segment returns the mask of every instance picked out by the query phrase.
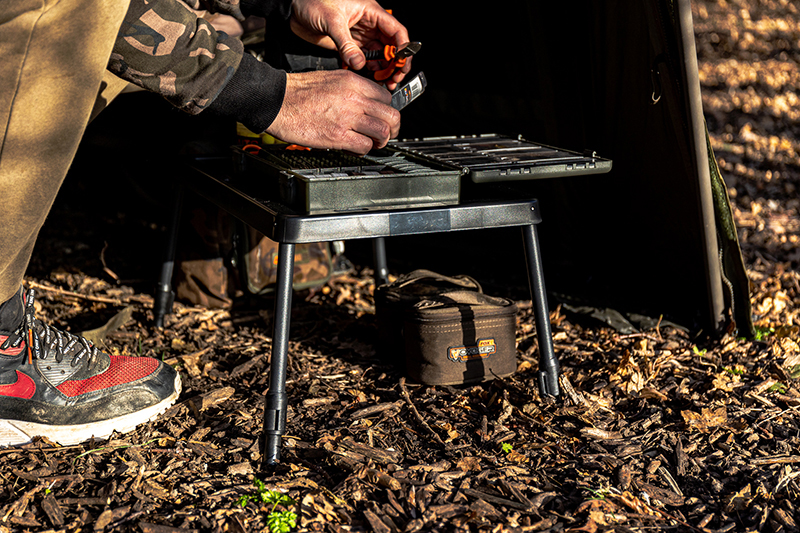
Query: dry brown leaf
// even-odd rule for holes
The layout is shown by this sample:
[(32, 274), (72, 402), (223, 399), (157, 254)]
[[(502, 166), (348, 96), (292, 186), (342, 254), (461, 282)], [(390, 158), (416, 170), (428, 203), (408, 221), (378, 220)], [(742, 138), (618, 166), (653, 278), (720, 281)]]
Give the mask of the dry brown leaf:
[(523, 361), (518, 365), (517, 370), (520, 374), (521, 373), (531, 369), (533, 365), (529, 362), (527, 361)]
[(319, 492), (309, 492), (302, 498), (301, 507), (302, 511), (301, 522), (301, 526), (305, 527), (308, 523), (319, 521), (320, 519), (324, 522), (338, 523), (340, 521), (333, 505), (328, 500), (324, 494)]
[(644, 515), (655, 516), (661, 516), (658, 510), (652, 508), (646, 503), (626, 490), (621, 494), (612, 494), (607, 497), (627, 507), (636, 513)]
[(723, 425), (727, 422), (727, 409), (723, 406), (715, 409), (702, 408), (699, 414), (693, 411), (686, 410), (681, 412), (688, 429), (695, 430), (705, 433), (709, 432), (713, 428)]
[(737, 387), (741, 385), (741, 376), (737, 374), (732, 374), (726, 371), (721, 371), (723, 372), (716, 373), (713, 382), (714, 389), (727, 392), (731, 392)]
[(784, 337), (780, 339), (779, 343), (775, 345), (776, 354), (780, 357), (784, 357), (783, 366), (791, 371), (791, 370), (800, 365), (800, 345), (793, 339), (788, 337)]
[(435, 426), (442, 430), (444, 430), (447, 434), (447, 438), (444, 439), (445, 442), (450, 442), (460, 436), (459, 432), (455, 429), (453, 427), (449, 422), (436, 422)]
[(751, 491), (751, 485), (748, 484), (737, 492), (731, 495), (726, 501), (725, 512), (730, 514), (734, 512), (743, 511), (749, 508), (750, 504), (755, 497)]
[(583, 502), (579, 506), (576, 513), (590, 512), (615, 513), (619, 511), (619, 507), (612, 501), (608, 499), (592, 499)]
[(611, 409), (614, 404), (613, 399), (608, 397), (589, 393), (590, 392), (582, 392), (582, 394), (587, 401), (592, 405), (604, 409)]
[(505, 455), (506, 459), (511, 462), (520, 464), (521, 463), (526, 463), (529, 459), (526, 454), (521, 453), (516, 450), (512, 450), (512, 451)]
[(210, 351), (210, 347), (190, 354), (177, 356), (183, 364), (186, 371), (194, 378), (200, 377), (203, 373), (201, 370), (199, 365), (201, 356)]
[(640, 368), (633, 355), (630, 351), (626, 351), (615, 372), (611, 377), (612, 382), (618, 381), (620, 386), (627, 394), (638, 393), (645, 385), (645, 378)]
[(583, 526), (575, 528), (571, 528), (566, 530), (568, 532), (576, 532), (595, 533), (598, 529), (598, 524), (594, 521), (591, 515), (587, 520), (587, 521)]
[(668, 401), (668, 396), (657, 390), (651, 387), (647, 386), (640, 391), (640, 397), (645, 398), (655, 399), (661, 401)]
[(456, 469), (466, 472), (473, 471), (478, 471), (481, 469), (480, 462), (480, 458), (472, 456), (466, 456), (460, 459), (456, 465)]

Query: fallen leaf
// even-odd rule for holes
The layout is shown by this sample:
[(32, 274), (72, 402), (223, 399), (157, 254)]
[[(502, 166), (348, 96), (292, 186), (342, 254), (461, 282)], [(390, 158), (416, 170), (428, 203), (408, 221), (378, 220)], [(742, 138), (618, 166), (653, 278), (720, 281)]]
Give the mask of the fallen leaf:
[(715, 409), (702, 408), (701, 413), (686, 410), (681, 412), (688, 429), (693, 429), (705, 433), (709, 432), (712, 428), (720, 426), (727, 422), (727, 409), (723, 406)]
[(712, 382), (715, 390), (730, 392), (732, 391), (741, 384), (741, 378), (739, 375), (733, 374), (724, 371), (716, 374), (714, 379)]
[(480, 458), (472, 456), (465, 456), (456, 463), (456, 469), (466, 472), (473, 471), (479, 471), (481, 467), (480, 466)]
[(111, 333), (115, 331), (131, 320), (134, 308), (131, 306), (127, 306), (115, 315), (105, 324), (98, 328), (81, 332), (80, 335), (94, 344), (98, 344), (103, 340)]
[(747, 484), (744, 488), (733, 494), (726, 500), (725, 512), (730, 514), (731, 513), (739, 511), (743, 511), (749, 508), (750, 504), (754, 497), (751, 492), (751, 485)]
[(646, 380), (638, 364), (630, 351), (627, 351), (623, 356), (615, 372), (611, 377), (612, 382), (617, 381), (622, 389), (628, 394), (635, 393), (639, 393), (645, 385)]
[(587, 521), (583, 526), (575, 528), (570, 528), (565, 531), (569, 532), (576, 532), (595, 533), (598, 529), (598, 525), (592, 517), (590, 516)]

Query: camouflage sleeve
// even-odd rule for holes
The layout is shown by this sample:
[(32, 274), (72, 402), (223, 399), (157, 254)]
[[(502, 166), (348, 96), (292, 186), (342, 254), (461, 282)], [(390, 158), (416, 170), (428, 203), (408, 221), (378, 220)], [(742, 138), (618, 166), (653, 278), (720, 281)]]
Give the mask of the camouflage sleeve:
[(240, 0), (182, 0), (193, 9), (198, 10), (206, 10), (213, 13), (224, 13), (232, 16), (241, 22), (245, 18), (241, 10)]
[(161, 94), (176, 107), (193, 114), (199, 113), (213, 101), (234, 75), (242, 59), (243, 46), (240, 40), (228, 36), (223, 32), (218, 32), (206, 21), (188, 9), (186, 5), (176, 0), (131, 0), (130, 7), (117, 37), (108, 67), (111, 72), (147, 90)]
[(192, 8), (198, 10), (202, 9), (207, 10), (213, 13), (224, 13), (232, 16), (241, 21), (245, 19), (245, 15), (253, 15), (265, 17), (275, 14), (287, 19), (291, 11), (291, 0), (183, 0)]

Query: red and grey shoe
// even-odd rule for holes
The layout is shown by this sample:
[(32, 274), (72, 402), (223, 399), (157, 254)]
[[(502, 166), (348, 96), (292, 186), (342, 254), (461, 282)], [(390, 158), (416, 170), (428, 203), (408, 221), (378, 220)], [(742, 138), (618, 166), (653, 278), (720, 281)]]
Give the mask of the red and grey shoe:
[(28, 443), (38, 435), (63, 445), (78, 444), (91, 438), (105, 439), (114, 432), (125, 433), (161, 414), (177, 400), (181, 386), (180, 377), (173, 368), (151, 357), (113, 356), (100, 351), (87, 340), (53, 328), (34, 318), (34, 290), (29, 290), (24, 301), (25, 311), (21, 325), (14, 332), (0, 332), (0, 446), (10, 446)]

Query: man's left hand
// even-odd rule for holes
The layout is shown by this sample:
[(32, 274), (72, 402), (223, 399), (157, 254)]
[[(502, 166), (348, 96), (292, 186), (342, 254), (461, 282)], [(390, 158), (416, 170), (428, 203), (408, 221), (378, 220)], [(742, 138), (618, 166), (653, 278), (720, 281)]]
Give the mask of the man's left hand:
[[(373, 0), (293, 0), (291, 25), (294, 32), (307, 41), (326, 48), (338, 50), (344, 64), (354, 70), (361, 70), (366, 64), (366, 59), (361, 49), (378, 49), (387, 44), (401, 46), (409, 41), (408, 33), (405, 27), (394, 17)], [(392, 91), (411, 69), (410, 57), (405, 65), (386, 81), (387, 88)]]

